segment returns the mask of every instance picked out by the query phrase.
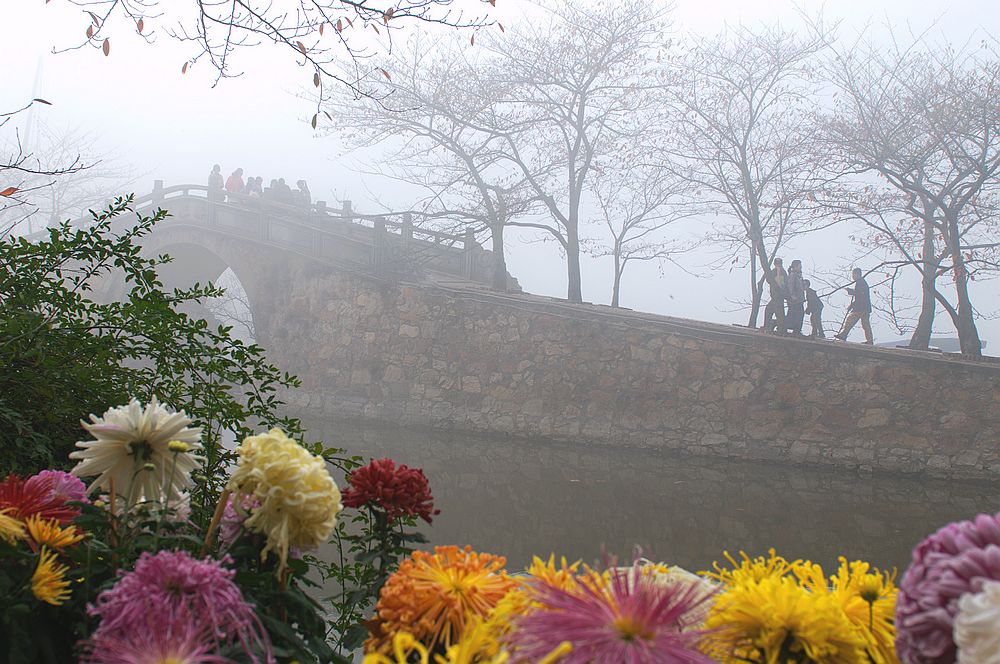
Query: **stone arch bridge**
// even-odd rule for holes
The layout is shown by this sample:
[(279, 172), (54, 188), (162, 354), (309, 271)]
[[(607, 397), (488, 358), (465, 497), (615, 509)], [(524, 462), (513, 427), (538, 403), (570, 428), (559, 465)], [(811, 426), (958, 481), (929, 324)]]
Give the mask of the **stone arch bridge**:
[(144, 251), (174, 255), (164, 282), (175, 286), (214, 279), (228, 266), (238, 275), (250, 300), (258, 341), (277, 365), (302, 377), (304, 388), (286, 396), (296, 414), (360, 418), (431, 427), (563, 439), (584, 443), (746, 459), (825, 465), (964, 478), (996, 478), (1000, 473), (1000, 364), (969, 361), (956, 356), (770, 336), (745, 329), (488, 289), (494, 258), (471, 238), (418, 229), (404, 220), (358, 216), (349, 208), (299, 207), (240, 197), (210, 196), (204, 187), (188, 185), (164, 188), (159, 183), (152, 194), (135, 201), (139, 212), (162, 205), (172, 213), (145, 241)]

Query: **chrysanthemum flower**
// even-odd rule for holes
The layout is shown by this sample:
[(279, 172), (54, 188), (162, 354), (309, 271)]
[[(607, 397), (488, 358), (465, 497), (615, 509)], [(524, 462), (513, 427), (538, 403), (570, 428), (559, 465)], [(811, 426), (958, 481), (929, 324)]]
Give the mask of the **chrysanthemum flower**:
[(701, 572), (707, 577), (724, 584), (736, 584), (748, 581), (759, 581), (765, 578), (777, 578), (793, 573), (797, 567), (801, 565), (801, 561), (788, 562), (785, 558), (777, 555), (775, 549), (770, 548), (768, 557), (759, 556), (752, 559), (744, 552), (740, 551), (741, 561), (737, 562), (726, 550), (723, 554), (732, 566), (732, 569), (725, 569), (719, 566), (718, 562), (713, 562), (713, 572)]
[(953, 637), (954, 620), (961, 596), (979, 592), (986, 581), (1000, 580), (1000, 514), (995, 516), (979, 515), (973, 520), (948, 524), (919, 544), (913, 551), (911, 564), (903, 576), (896, 605), (897, 653), (901, 661), (907, 664), (951, 664), (956, 659), (956, 649)]
[(267, 544), (260, 555), (264, 558), (270, 550), (276, 552), (280, 559), (278, 571), (282, 571), (286, 565), (289, 548), (311, 549), (327, 541), (336, 523), (336, 517), (342, 508), (340, 493), (321, 456), (311, 454), (279, 429), (275, 428), (267, 434), (248, 437), (237, 450), (239, 457), (238, 466), (232, 475), (228, 487), (241, 501), (244, 496), (254, 496), (260, 503), (243, 525), (248, 529), (267, 535)]
[(85, 503), (89, 502), (86, 496), (86, 487), (80, 479), (68, 472), (53, 470), (43, 470), (36, 474), (37, 480), (51, 488), (53, 499)]
[(703, 646), (706, 652), (723, 662), (754, 662), (777, 664), (782, 654), (797, 661), (808, 661), (817, 664), (859, 664), (867, 661), (864, 649), (864, 642), (838, 603), (828, 592), (813, 592), (801, 586), (792, 577), (768, 575), (755, 581), (748, 578), (727, 585), (715, 602), (706, 623), (707, 635)]
[(57, 563), (55, 553), (43, 547), (39, 554), (39, 561), (31, 580), (32, 591), (37, 600), (56, 606), (60, 605), (68, 599), (71, 593), (69, 589), (71, 582), (64, 577), (69, 570), (67, 566)]
[(47, 520), (36, 514), (28, 518), (25, 522), (27, 533), (37, 547), (46, 547), (50, 549), (61, 550), (82, 541), (85, 537), (85, 533), (73, 526), (61, 527), (56, 519)]
[(174, 616), (176, 621), (186, 621), (196, 627), (207, 626), (214, 647), (238, 645), (254, 663), (273, 661), (269, 639), (252, 606), (246, 603), (239, 588), (233, 581), (236, 572), (223, 567), (220, 562), (212, 559), (196, 560), (185, 552), (161, 551), (153, 555), (145, 551), (136, 563), (134, 571), (123, 574), (112, 588), (101, 593), (88, 609), (89, 615), (100, 617), (100, 623), (87, 645), (89, 651), (99, 652), (103, 644), (127, 642), (133, 634), (142, 634), (148, 627), (146, 616)]
[(51, 471), (44, 471), (27, 479), (14, 475), (8, 476), (0, 485), (0, 509), (6, 512), (9, 517), (23, 521), (34, 514), (46, 519), (56, 519), (64, 526), (80, 514), (80, 509), (66, 504), (68, 500), (77, 500), (76, 494), (65, 492), (66, 484), (62, 477), (62, 473), (55, 473)]
[(11, 545), (15, 544), (25, 536), (24, 526), (22, 522), (7, 515), (12, 510), (8, 508), (0, 511), (0, 540), (5, 541)]
[(964, 595), (959, 601), (959, 610), (955, 618), (954, 639), (958, 649), (958, 664), (1000, 664), (1000, 582), (991, 581), (983, 584), (982, 592)]
[(253, 495), (240, 497), (232, 495), (226, 504), (220, 521), (219, 532), (219, 543), (225, 550), (235, 542), (243, 528), (246, 520), (260, 505), (260, 501)]
[(349, 478), (349, 486), (343, 491), (343, 502), (346, 507), (356, 508), (368, 505), (385, 511), (390, 522), (404, 515), (418, 516), (428, 523), (432, 523), (432, 517), (440, 512), (433, 507), (433, 500), (427, 479), (422, 470), (411, 468), (404, 464), (397, 466), (392, 459), (386, 458), (372, 461), (367, 465), (352, 471)]
[(214, 653), (215, 645), (210, 626), (195, 624), (185, 610), (173, 607), (162, 613), (147, 612), (135, 618), (144, 627), (128, 633), (102, 635), (86, 643), (81, 663), (88, 664), (231, 664), (232, 660)]
[(681, 632), (682, 627), (691, 623), (689, 615), (708, 599), (691, 588), (683, 589), (658, 585), (653, 577), (637, 564), (628, 568), (614, 568), (604, 574), (587, 569), (576, 587), (563, 589), (540, 582), (532, 582), (530, 595), (541, 605), (516, 618), (507, 640), (522, 661), (537, 661), (553, 652), (564, 642), (570, 643), (573, 649), (558, 661), (568, 664), (588, 664), (592, 662), (617, 662), (631, 664), (666, 662), (681, 663), (707, 663), (713, 661), (697, 650), (701, 632)]
[(193, 486), (190, 474), (201, 462), (201, 458), (190, 452), (171, 452), (168, 446), (171, 441), (178, 440), (188, 443), (190, 451), (199, 449), (200, 428), (190, 428), (191, 421), (184, 412), (173, 412), (153, 398), (145, 408), (134, 398), (128, 405), (109, 409), (101, 418), (91, 415), (91, 422), (80, 423), (96, 440), (76, 442), (80, 449), (71, 453), (69, 458), (80, 460), (71, 472), (78, 477), (97, 476), (88, 489), (92, 492), (101, 489), (109, 490), (113, 482), (117, 495), (125, 497), (130, 507), (141, 500), (161, 502), (177, 500), (180, 492)]
[(894, 617), (897, 591), (894, 585), (895, 574), (884, 573), (862, 561), (849, 562), (841, 556), (837, 574), (831, 577), (829, 587), (824, 579), (816, 579), (814, 584), (807, 586), (814, 592), (828, 592), (840, 605), (844, 613), (864, 640), (866, 650), (873, 664), (897, 664), (894, 641), (896, 636)]
[(366, 652), (389, 653), (395, 633), (406, 631), (412, 635), (431, 651), (439, 646), (444, 650), (461, 639), (470, 616), (485, 617), (516, 584), (503, 570), (506, 560), (503, 556), (472, 552), (471, 547), (436, 546), (434, 553), (418, 551), (405, 560), (382, 588), (376, 609), (380, 633), (368, 639), (365, 645)]

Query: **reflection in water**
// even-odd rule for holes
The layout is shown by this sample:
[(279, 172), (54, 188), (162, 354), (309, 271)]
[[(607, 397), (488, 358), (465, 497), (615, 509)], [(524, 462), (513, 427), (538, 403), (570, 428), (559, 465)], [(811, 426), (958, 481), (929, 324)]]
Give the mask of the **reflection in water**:
[(1000, 510), (1000, 489), (992, 484), (949, 482), (696, 458), (677, 458), (655, 451), (626, 451), (537, 440), (517, 441), (473, 435), (307, 421), (308, 440), (319, 440), (368, 457), (387, 457), (425, 470), (441, 514), (423, 531), (434, 544), (469, 544), (478, 550), (507, 555), (510, 569), (520, 568), (535, 554), (555, 553), (589, 561), (599, 559), (602, 548), (627, 557), (636, 543), (651, 557), (691, 569), (705, 569), (726, 550), (760, 554), (772, 547), (788, 558), (810, 558), (826, 567), (835, 565), (838, 555), (868, 560), (878, 567), (906, 569), (911, 548), (921, 539), (949, 521)]

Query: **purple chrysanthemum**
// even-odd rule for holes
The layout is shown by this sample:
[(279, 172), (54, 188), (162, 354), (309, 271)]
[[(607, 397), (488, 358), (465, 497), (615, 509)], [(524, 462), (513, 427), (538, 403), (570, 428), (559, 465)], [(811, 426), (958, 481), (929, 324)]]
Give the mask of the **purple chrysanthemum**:
[[(100, 644), (129, 641), (131, 635), (149, 630), (145, 616), (171, 616), (174, 621), (185, 621), (193, 626), (205, 626), (212, 647), (238, 644), (254, 663), (274, 661), (267, 635), (252, 607), (244, 601), (242, 593), (232, 580), (236, 572), (224, 568), (220, 562), (212, 559), (196, 560), (185, 552), (161, 551), (156, 554), (143, 553), (132, 572), (123, 574), (112, 588), (101, 593), (95, 604), (88, 607), (88, 614), (100, 617), (100, 624), (90, 640), (89, 649), (96, 652)], [(162, 623), (153, 623), (154, 631)]]
[(232, 545), (238, 537), (243, 528), (243, 524), (253, 511), (260, 506), (260, 501), (254, 495), (246, 495), (241, 498), (234, 494), (226, 504), (221, 518), (219, 532), (219, 543), (225, 549)]
[(142, 612), (134, 618), (143, 628), (126, 633), (96, 635), (86, 646), (82, 661), (104, 664), (144, 664), (174, 662), (181, 664), (232, 664), (232, 660), (215, 654), (215, 641), (207, 625), (196, 625), (185, 610), (175, 606), (166, 613)]
[(953, 623), (958, 610), (959, 599), (965, 594), (979, 592), (986, 580), (1000, 580), (1000, 513), (994, 516), (980, 515), (973, 520), (948, 524), (919, 544), (912, 553), (912, 561), (901, 582), (896, 606), (897, 654), (904, 664), (951, 664), (956, 659), (956, 648), (953, 638)]
[(614, 662), (624, 664), (653, 664), (663, 662), (679, 664), (700, 664), (714, 661), (697, 650), (697, 643), (702, 636), (700, 631), (680, 631), (695, 621), (690, 617), (710, 597), (694, 587), (662, 586), (638, 564), (631, 567), (608, 570), (606, 582), (597, 572), (591, 572), (577, 584), (566, 589), (538, 582), (531, 589), (532, 599), (540, 606), (515, 619), (514, 628), (509, 638), (518, 655), (526, 661), (536, 661), (555, 650), (563, 642), (572, 643), (572, 651), (560, 660), (560, 664), (586, 664), (590, 662)]

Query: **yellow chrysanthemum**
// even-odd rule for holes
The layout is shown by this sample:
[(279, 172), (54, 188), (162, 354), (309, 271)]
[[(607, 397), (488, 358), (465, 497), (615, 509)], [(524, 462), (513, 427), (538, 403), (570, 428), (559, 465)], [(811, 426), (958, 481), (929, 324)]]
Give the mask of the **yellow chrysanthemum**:
[(444, 649), (460, 642), (470, 617), (485, 617), (517, 583), (502, 570), (507, 560), (501, 556), (473, 552), (470, 547), (435, 547), (434, 553), (418, 551), (402, 562), (398, 570), (388, 579), (381, 592), (376, 608), (378, 625), (365, 645), (366, 652), (390, 653), (395, 634), (406, 631), (432, 652), (439, 645)]
[(725, 550), (724, 555), (734, 569), (722, 569), (717, 562), (713, 562), (713, 572), (701, 572), (705, 576), (724, 584), (736, 584), (751, 581), (759, 581), (765, 578), (774, 578), (781, 577), (794, 572), (798, 567), (802, 565), (801, 561), (790, 562), (780, 556), (776, 555), (776, 551), (772, 547), (767, 558), (760, 556), (752, 559), (744, 552), (739, 552), (742, 559), (739, 563)]
[[(451, 646), (444, 655), (434, 654), (433, 664), (506, 664), (512, 661), (509, 653), (501, 649), (487, 627), (479, 618), (471, 617), (466, 634), (460, 642)], [(431, 664), (431, 660), (427, 649), (408, 632), (399, 632), (393, 638), (391, 658), (381, 653), (370, 653), (363, 659), (363, 664)], [(571, 643), (565, 642), (536, 664), (554, 664), (571, 651)]]
[(837, 574), (831, 577), (830, 594), (840, 605), (843, 611), (863, 639), (873, 664), (899, 664), (894, 647), (896, 634), (894, 618), (897, 590), (894, 585), (895, 573), (889, 574), (870, 567), (868, 563), (861, 561), (849, 562), (841, 556)]
[(280, 559), (279, 574), (285, 569), (289, 547), (311, 549), (327, 541), (336, 524), (336, 517), (342, 508), (341, 495), (321, 456), (311, 454), (292, 439), (288, 438), (281, 429), (276, 428), (265, 434), (246, 438), (237, 451), (239, 456), (238, 465), (227, 487), (237, 495), (237, 503), (245, 496), (254, 496), (261, 504), (243, 524), (247, 529), (265, 534), (268, 542), (261, 554), (262, 559), (271, 551), (276, 551)]
[(8, 515), (11, 509), (0, 510), (0, 539), (12, 545), (24, 538), (25, 534), (24, 527), (21, 521)]
[(757, 580), (745, 580), (730, 584), (716, 601), (705, 624), (708, 631), (704, 646), (705, 652), (723, 662), (757, 662), (761, 664), (781, 664), (790, 659), (801, 662), (803, 658), (815, 664), (861, 664), (867, 661), (863, 641), (836, 600), (828, 593), (815, 593), (799, 585), (793, 577), (771, 575)]
[(531, 563), (526, 569), (526, 573), (531, 577), (547, 585), (565, 590), (575, 589), (578, 585), (577, 576), (581, 564), (579, 560), (569, 564), (565, 557), (561, 557), (557, 566), (554, 554), (550, 554), (547, 560), (534, 556)]
[(38, 564), (31, 580), (32, 592), (38, 600), (55, 606), (62, 605), (70, 595), (70, 581), (64, 578), (69, 568), (56, 562), (56, 554), (43, 547), (40, 552)]
[(42, 518), (38, 515), (33, 515), (26, 520), (25, 524), (29, 536), (38, 546), (52, 549), (61, 550), (66, 547), (71, 546), (85, 539), (85, 533), (73, 526), (60, 527), (58, 520), (51, 519), (47, 520)]

